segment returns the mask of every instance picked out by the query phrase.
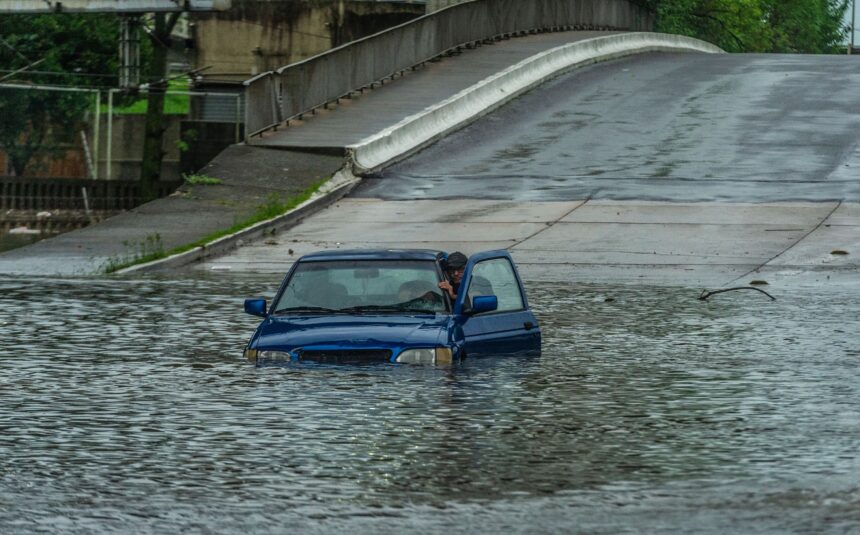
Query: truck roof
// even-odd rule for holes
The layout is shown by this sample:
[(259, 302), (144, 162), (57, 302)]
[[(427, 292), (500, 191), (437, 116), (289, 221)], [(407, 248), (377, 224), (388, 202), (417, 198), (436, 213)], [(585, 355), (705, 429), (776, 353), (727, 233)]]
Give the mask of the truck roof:
[(441, 251), (425, 249), (359, 249), (355, 250), (335, 250), (321, 251), (305, 255), (299, 259), (300, 262), (309, 261), (363, 260), (420, 260), (433, 261), (445, 257), (447, 254)]

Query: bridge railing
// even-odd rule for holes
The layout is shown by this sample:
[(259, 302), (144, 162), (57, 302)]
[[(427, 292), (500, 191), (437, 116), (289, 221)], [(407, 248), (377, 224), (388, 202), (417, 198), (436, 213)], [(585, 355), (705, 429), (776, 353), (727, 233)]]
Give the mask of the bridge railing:
[(476, 0), (452, 6), (296, 63), (257, 76), (245, 82), (246, 102), (246, 142), (251, 137), (360, 89), (439, 56), (450, 50), (495, 38), (535, 31), (581, 29), (648, 31), (653, 28), (654, 16), (651, 12), (626, 0)]

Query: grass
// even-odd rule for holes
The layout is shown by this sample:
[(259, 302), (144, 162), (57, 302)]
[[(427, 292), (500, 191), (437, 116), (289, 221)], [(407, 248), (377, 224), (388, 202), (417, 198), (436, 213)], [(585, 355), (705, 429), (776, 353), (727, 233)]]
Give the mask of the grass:
[(204, 174), (184, 174), (183, 177), (185, 183), (191, 185), (218, 185), (224, 183), (221, 179), (208, 176)]
[(146, 262), (160, 258), (164, 253), (164, 247), (159, 233), (148, 235), (142, 240), (137, 242), (124, 241), (123, 244), (126, 248), (127, 252), (126, 254), (109, 258), (105, 264), (104, 269), (106, 273), (111, 273), (123, 268), (124, 266), (142, 262)]
[[(165, 95), (164, 106), (164, 113), (167, 115), (187, 115), (190, 110), (190, 97), (187, 95), (168, 94)], [(124, 106), (114, 106), (113, 111), (114, 115), (144, 115), (147, 111), (147, 100), (146, 95)], [(189, 91), (190, 85), (189, 80), (176, 79), (168, 82), (168, 91)], [(107, 113), (108, 109), (107, 105), (102, 104), (101, 109), (101, 113)]]
[[(324, 179), (312, 184), (306, 189), (297, 195), (284, 200), (276, 194), (270, 195), (264, 204), (258, 206), (251, 216), (235, 223), (229, 228), (211, 233), (193, 242), (167, 250), (160, 246), (160, 237), (156, 233), (157, 241), (146, 238), (154, 245), (149, 247), (138, 245), (134, 254), (114, 259), (109, 259), (105, 266), (105, 273), (113, 273), (134, 266), (158, 260), (189, 251), (198, 247), (202, 247), (221, 238), (235, 233), (261, 222), (280, 216), (309, 199), (328, 179)], [(127, 247), (133, 245), (126, 243)]]

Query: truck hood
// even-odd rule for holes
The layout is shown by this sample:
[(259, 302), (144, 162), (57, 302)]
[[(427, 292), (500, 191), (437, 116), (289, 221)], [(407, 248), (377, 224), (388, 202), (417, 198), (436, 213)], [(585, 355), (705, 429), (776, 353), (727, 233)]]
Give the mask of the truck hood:
[(296, 349), (312, 347), (369, 348), (390, 348), (396, 352), (401, 348), (411, 346), (433, 347), (446, 344), (447, 338), (447, 327), (450, 317), (446, 315), (428, 316), (405, 316), (365, 315), (361, 316), (285, 316), (268, 318), (260, 325), (255, 347), (260, 350), (292, 351)]

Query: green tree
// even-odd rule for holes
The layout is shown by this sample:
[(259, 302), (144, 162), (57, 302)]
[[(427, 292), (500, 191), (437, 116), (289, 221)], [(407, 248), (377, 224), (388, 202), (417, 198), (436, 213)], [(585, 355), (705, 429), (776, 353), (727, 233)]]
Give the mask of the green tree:
[(149, 34), (152, 41), (153, 51), (150, 68), (154, 78), (149, 84), (143, 153), (141, 169), (141, 194), (144, 200), (151, 200), (157, 198), (162, 163), (164, 155), (163, 146), (163, 137), (166, 128), (164, 122), (164, 108), (165, 94), (168, 84), (164, 77), (167, 70), (168, 50), (170, 46), (170, 35), (179, 17), (179, 13), (173, 13), (169, 15), (157, 12), (154, 16), (154, 30)]
[(843, 43), (847, 30), (843, 19), (849, 0), (632, 0), (657, 12), (657, 31), (686, 35), (711, 42), (730, 52), (826, 53), (836, 52)]
[[(44, 84), (83, 87), (115, 85), (117, 65), (117, 21), (114, 15), (0, 15), (0, 63), (4, 72), (0, 72), (0, 78), (13, 74), (4, 82), (29, 85)], [(38, 90), (0, 89), (0, 145), (6, 152), (16, 174), (22, 175), (37, 153), (54, 151), (60, 142), (71, 137), (88, 110), (93, 108), (95, 98), (84, 93), (66, 93)], [(16, 75), (11, 72), (19, 69), (26, 69)]]
[(849, 5), (848, 0), (763, 0), (764, 9), (768, 22), (773, 29), (769, 51), (799, 53), (833, 53), (843, 48), (848, 29), (844, 22), (844, 15)]

